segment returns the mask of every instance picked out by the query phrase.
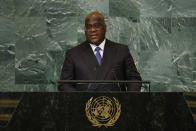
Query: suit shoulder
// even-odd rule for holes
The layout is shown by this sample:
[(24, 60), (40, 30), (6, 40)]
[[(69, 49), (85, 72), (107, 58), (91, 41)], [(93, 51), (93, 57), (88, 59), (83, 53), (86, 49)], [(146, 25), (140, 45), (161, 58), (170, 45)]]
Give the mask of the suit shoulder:
[(119, 48), (124, 48), (122, 49), (128, 48), (128, 46), (124, 44), (119, 43), (108, 40), (109, 43), (113, 46)]

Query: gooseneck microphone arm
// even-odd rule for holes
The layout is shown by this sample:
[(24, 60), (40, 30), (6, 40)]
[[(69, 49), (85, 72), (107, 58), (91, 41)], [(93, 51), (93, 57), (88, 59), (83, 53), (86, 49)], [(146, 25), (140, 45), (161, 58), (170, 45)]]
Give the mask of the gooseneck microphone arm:
[[(118, 79), (114, 70), (111, 71), (116, 81), (117, 80), (118, 82)], [(119, 81), (117, 84), (117, 85), (119, 88), (121, 92), (121, 87)]]

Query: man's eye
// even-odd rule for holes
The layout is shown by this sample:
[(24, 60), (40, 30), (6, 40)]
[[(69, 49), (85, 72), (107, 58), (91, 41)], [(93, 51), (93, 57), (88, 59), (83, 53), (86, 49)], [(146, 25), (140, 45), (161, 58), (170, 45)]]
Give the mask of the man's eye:
[(101, 26), (101, 24), (95, 24), (94, 27), (96, 28), (100, 28)]
[(92, 29), (90, 28), (100, 29), (102, 25), (100, 24), (96, 24), (92, 25), (86, 25), (86, 29)]
[(92, 27), (91, 25), (87, 25), (86, 28), (89, 29)]

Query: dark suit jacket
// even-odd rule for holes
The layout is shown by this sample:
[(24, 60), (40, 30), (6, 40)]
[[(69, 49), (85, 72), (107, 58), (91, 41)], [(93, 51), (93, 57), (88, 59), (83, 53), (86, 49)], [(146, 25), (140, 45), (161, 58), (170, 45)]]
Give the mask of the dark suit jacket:
[[(66, 54), (65, 60), (63, 65), (60, 79), (63, 80), (141, 80), (140, 74), (138, 72), (135, 65), (132, 57), (129, 51), (128, 46), (112, 42), (112, 41), (106, 39), (102, 61), (102, 65), (100, 66), (99, 66), (93, 51), (89, 43), (86, 41), (79, 45), (67, 51)], [(92, 84), (84, 85), (80, 85), (62, 84), (62, 83), (58, 85), (58, 89), (61, 91), (120, 91), (120, 87), (123, 91), (125, 86), (117, 84), (113, 85), (98, 85)], [(141, 86), (137, 84), (133, 84), (128, 86), (128, 90), (137, 91), (139, 91)]]

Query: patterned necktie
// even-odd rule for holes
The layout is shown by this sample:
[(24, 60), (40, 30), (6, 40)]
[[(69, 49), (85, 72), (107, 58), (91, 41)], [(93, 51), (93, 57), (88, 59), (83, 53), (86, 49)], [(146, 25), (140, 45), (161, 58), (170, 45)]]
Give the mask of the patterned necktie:
[(102, 49), (100, 47), (96, 47), (95, 49), (96, 53), (96, 57), (99, 65), (101, 66), (101, 56), (99, 51)]

